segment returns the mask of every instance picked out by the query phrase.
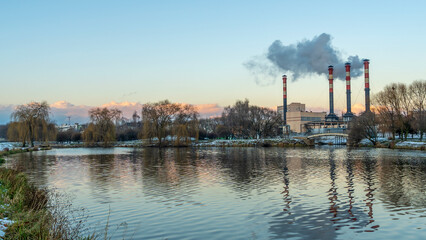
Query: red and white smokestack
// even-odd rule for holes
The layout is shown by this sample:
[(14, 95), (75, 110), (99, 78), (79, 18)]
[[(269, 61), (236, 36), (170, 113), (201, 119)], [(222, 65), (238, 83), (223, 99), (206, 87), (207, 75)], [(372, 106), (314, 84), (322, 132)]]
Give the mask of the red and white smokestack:
[(347, 104), (347, 113), (351, 113), (351, 80), (350, 73), (351, 65), (350, 63), (346, 63), (345, 65), (346, 75), (346, 86)]
[(329, 97), (330, 113), (329, 113), (330, 115), (334, 114), (334, 107), (333, 90), (333, 66), (330, 65), (328, 68), (329, 74)]
[(328, 68), (329, 72), (329, 99), (330, 111), (328, 115), (326, 117), (326, 121), (337, 121), (338, 119), (338, 118), (334, 113), (334, 107), (333, 90), (333, 66), (330, 65)]
[(283, 125), (285, 126), (287, 124), (286, 121), (287, 103), (287, 76), (285, 75), (282, 76), (283, 82)]
[(364, 64), (365, 82), (365, 111), (368, 112), (370, 111), (370, 94), (369, 77), (369, 61), (368, 59), (364, 59)]

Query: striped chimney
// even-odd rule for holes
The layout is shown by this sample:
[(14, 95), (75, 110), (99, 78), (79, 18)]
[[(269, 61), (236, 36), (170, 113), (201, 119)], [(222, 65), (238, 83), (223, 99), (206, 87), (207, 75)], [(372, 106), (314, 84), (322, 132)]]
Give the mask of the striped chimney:
[(329, 115), (333, 115), (334, 113), (334, 108), (333, 91), (333, 66), (330, 65), (328, 68), (329, 72), (329, 99), (330, 111)]
[(369, 77), (369, 61), (368, 59), (364, 59), (364, 64), (365, 82), (365, 106), (366, 112), (368, 111), (369, 113), (370, 109), (370, 94)]
[(346, 87), (347, 105), (347, 113), (351, 113), (351, 82), (350, 71), (351, 65), (350, 63), (346, 63), (345, 65), (346, 73)]
[(283, 124), (285, 125), (287, 124), (286, 121), (287, 103), (287, 76), (285, 75), (282, 76), (283, 82)]

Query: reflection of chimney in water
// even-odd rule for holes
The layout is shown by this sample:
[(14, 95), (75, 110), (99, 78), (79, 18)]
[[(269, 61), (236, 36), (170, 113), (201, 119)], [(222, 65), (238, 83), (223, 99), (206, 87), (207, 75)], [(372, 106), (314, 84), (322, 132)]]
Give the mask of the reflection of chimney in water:
[(353, 206), (354, 200), (353, 202), (354, 196), (352, 196), (352, 195), (354, 191), (354, 185), (353, 180), (354, 176), (352, 166), (352, 164), (349, 159), (347, 159), (346, 164), (347, 177), (347, 181), (348, 187), (347, 186), (348, 191), (349, 205), (348, 213), (352, 221), (356, 221), (357, 219), (352, 212)]
[[(365, 190), (366, 194), (364, 195), (367, 197), (364, 201), (366, 202), (366, 206), (368, 207), (368, 215), (370, 218), (369, 223), (368, 221), (367, 226), (375, 221), (373, 215), (373, 205), (374, 197), (373, 193), (375, 189), (374, 186), (374, 181), (373, 177), (374, 173), (373, 174), (374, 169), (374, 165), (366, 159), (364, 163), (365, 165), (364, 171), (365, 173), (365, 177), (364, 177), (367, 187)], [(377, 225), (374, 225), (370, 227), (374, 230), (366, 230), (364, 231), (370, 232), (375, 230), (379, 228), (381, 226)]]
[(336, 223), (338, 221), (337, 216), (338, 212), (338, 208), (337, 203), (336, 203), (338, 199), (337, 194), (337, 189), (335, 181), (336, 179), (336, 172), (335, 174), (336, 167), (334, 157), (332, 152), (330, 152), (330, 157), (329, 155), (330, 162), (329, 160), (330, 167), (330, 171), (331, 187), (328, 192), (328, 194), (330, 202), (330, 213), (333, 213), (333, 218), (330, 220), (334, 223)]
[(289, 186), (290, 182), (289, 177), (289, 173), (287, 165), (287, 160), (284, 158), (283, 164), (284, 163), (283, 169), (284, 181), (284, 191), (281, 193), (284, 194), (285, 207), (284, 207), (283, 211), (287, 211), (286, 212), (290, 211), (290, 206), (291, 200), (289, 192)]

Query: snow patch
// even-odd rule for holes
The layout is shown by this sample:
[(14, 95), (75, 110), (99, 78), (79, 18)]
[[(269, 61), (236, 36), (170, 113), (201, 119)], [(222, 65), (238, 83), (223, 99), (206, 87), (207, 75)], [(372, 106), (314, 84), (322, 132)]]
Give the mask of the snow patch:
[(395, 145), (397, 146), (404, 147), (422, 147), (422, 146), (426, 147), (426, 142), (421, 142), (409, 141), (405, 141), (403, 142), (399, 142)]
[(10, 220), (6, 217), (7, 218), (0, 219), (0, 237), (2, 240), (5, 235), (5, 232), (8, 227), (9, 226), (13, 224), (15, 222), (11, 220)]

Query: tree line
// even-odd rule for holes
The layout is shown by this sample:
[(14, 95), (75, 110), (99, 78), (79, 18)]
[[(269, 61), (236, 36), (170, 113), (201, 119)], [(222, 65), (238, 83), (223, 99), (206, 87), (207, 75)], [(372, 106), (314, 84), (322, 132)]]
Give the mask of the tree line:
[(373, 144), (377, 144), (377, 139), (381, 134), (384, 138), (387, 134), (390, 140), (395, 140), (397, 136), (402, 140), (407, 140), (410, 134), (419, 136), (422, 141), (426, 130), (426, 80), (417, 80), (408, 85), (403, 83), (393, 83), (386, 86), (379, 92), (373, 96), (373, 102), (374, 106), (371, 112), (366, 112), (354, 119), (351, 125), (350, 138), (355, 144), (364, 138), (369, 139)]
[(238, 101), (232, 106), (226, 107), (220, 117), (201, 119), (197, 110), (193, 105), (175, 103), (166, 100), (153, 103), (144, 104), (139, 114), (135, 110), (131, 120), (125, 119), (119, 109), (95, 108), (89, 110), (90, 122), (84, 126), (82, 132), (71, 128), (66, 131), (58, 131), (55, 124), (50, 120), (50, 106), (45, 102), (38, 103), (34, 102), (18, 106), (11, 116), (12, 121), (7, 126), (0, 129), (0, 131), (7, 132), (8, 141), (21, 141), (23, 147), (28, 145), (33, 147), (35, 141), (44, 142), (54, 141), (63, 142), (83, 142), (87, 145), (99, 146), (97, 145), (109, 146), (116, 141), (123, 141), (143, 139), (153, 146), (164, 146), (168, 145), (181, 146), (186, 146), (199, 139), (230, 138), (262, 138), (278, 136), (280, 134), (281, 116), (271, 109), (250, 105), (248, 100)]
[[(45, 102), (32, 102), (28, 104), (18, 106), (11, 116), (12, 121), (5, 127), (0, 127), (0, 136), (6, 133), (8, 140), (21, 142), (24, 148), (27, 144), (33, 147), (35, 141), (43, 142), (56, 141), (61, 142), (82, 141), (88, 145), (98, 145), (109, 146), (116, 141), (124, 141), (140, 139), (146, 140), (150, 145), (157, 146), (173, 145), (178, 146), (187, 146), (193, 141), (201, 139), (255, 139), (282, 136), (282, 116), (275, 111), (267, 108), (251, 105), (247, 99), (237, 101), (234, 105), (225, 107), (221, 116), (210, 118), (200, 118), (196, 107), (188, 104), (173, 103), (167, 100), (144, 104), (140, 112), (135, 111), (131, 120), (124, 118), (120, 109), (94, 108), (89, 110), (90, 122), (85, 125), (82, 132), (71, 129), (64, 132), (57, 130), (56, 125), (50, 120), (50, 106)], [(372, 97), (373, 106), (371, 112), (365, 112), (354, 118), (349, 125), (349, 140), (355, 144), (366, 138), (375, 144), (380, 134), (394, 140), (398, 137), (407, 140), (407, 136), (417, 134), (422, 141), (426, 128), (426, 81), (420, 80), (410, 84), (396, 83), (390, 84)]]
[(280, 136), (282, 132), (282, 117), (275, 111), (268, 108), (250, 105), (247, 99), (243, 101), (239, 100), (232, 106), (225, 107), (222, 116), (214, 118), (200, 120), (200, 136), (204, 138), (218, 138), (231, 139), (235, 138), (242, 139), (256, 139)]

